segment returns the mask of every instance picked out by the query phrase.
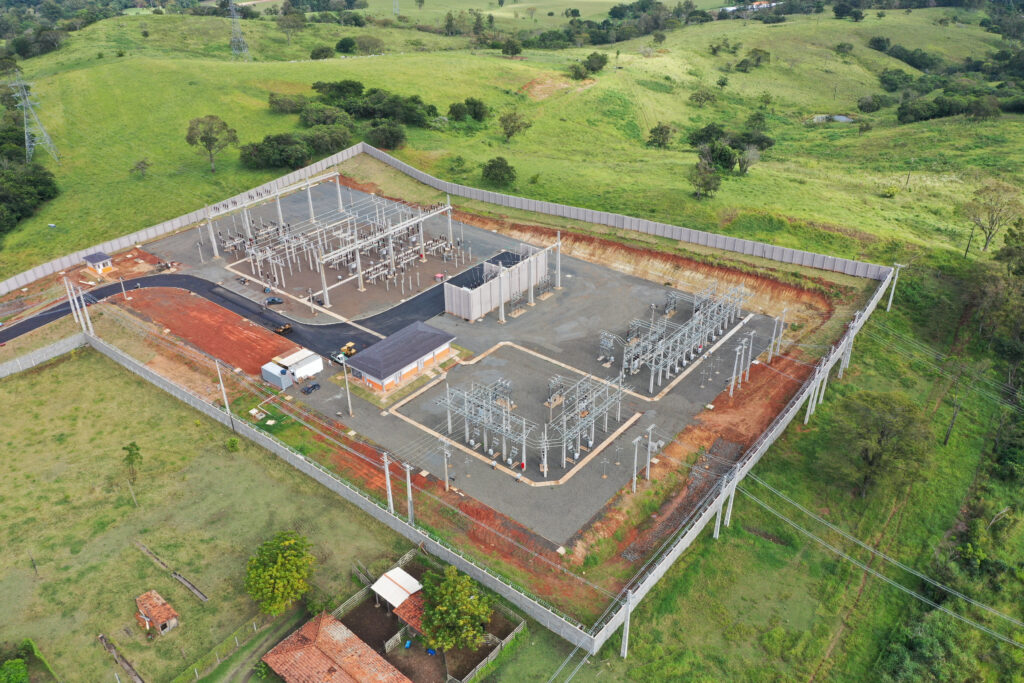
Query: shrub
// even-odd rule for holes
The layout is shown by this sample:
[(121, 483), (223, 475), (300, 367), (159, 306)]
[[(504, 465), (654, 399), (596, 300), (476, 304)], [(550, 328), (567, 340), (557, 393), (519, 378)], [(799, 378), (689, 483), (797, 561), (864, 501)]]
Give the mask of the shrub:
[(306, 127), (325, 125), (341, 124), (350, 128), (354, 127), (354, 122), (350, 115), (342, 109), (328, 105), (313, 102), (309, 102), (303, 108), (300, 113), (299, 118), (300, 123)]
[(238, 452), (240, 449), (240, 440), (236, 437), (228, 438), (225, 444), (225, 448), (230, 452)]
[(326, 155), (335, 153), (349, 146), (352, 136), (349, 128), (344, 125), (316, 125), (301, 136), (314, 155)]
[(889, 38), (878, 36), (871, 37), (868, 42), (868, 46), (872, 49), (884, 52), (889, 49), (891, 42)]
[(310, 53), (310, 60), (316, 60), (328, 59), (334, 56), (334, 50), (328, 46), (319, 46), (312, 49)]
[(338, 53), (347, 54), (351, 54), (356, 48), (356, 42), (354, 38), (350, 37), (343, 37), (335, 44), (335, 49)]
[(879, 80), (882, 88), (888, 92), (894, 92), (910, 86), (914, 79), (911, 75), (899, 69), (885, 69), (879, 76)]
[(376, 147), (386, 149), (395, 149), (403, 145), (406, 138), (404, 128), (396, 122), (390, 121), (375, 121), (374, 126), (367, 132), (366, 139), (370, 144)]
[(650, 130), (648, 142), (649, 146), (660, 148), (667, 148), (671, 142), (672, 128), (668, 125), (660, 122), (655, 127)]
[(270, 110), (276, 113), (285, 113), (292, 114), (301, 112), (307, 104), (307, 100), (305, 96), (301, 95), (290, 95), (275, 93), (270, 93), (269, 98), (269, 106)]
[(593, 52), (584, 60), (584, 65), (589, 72), (596, 73), (602, 70), (606, 65), (608, 61), (608, 57), (605, 53)]
[(482, 174), (483, 179), (495, 185), (502, 186), (508, 185), (515, 181), (516, 177), (516, 171), (508, 162), (505, 158), (500, 156), (491, 159), (483, 165)]
[(479, 122), (481, 122), (485, 120), (489, 114), (489, 109), (483, 101), (475, 98), (466, 98), (464, 102), (467, 108), (468, 113), (470, 117)]
[(296, 169), (306, 165), (311, 160), (312, 152), (306, 142), (297, 135), (289, 133), (274, 135), (268, 135), (260, 142), (245, 144), (240, 149), (240, 160), (243, 166), (254, 169), (267, 168), (289, 168)]
[(460, 102), (456, 102), (449, 105), (448, 118), (451, 120), (459, 122), (465, 121), (469, 115), (468, 108), (465, 103)]
[(579, 62), (570, 64), (568, 73), (569, 77), (575, 80), (584, 80), (589, 74), (589, 73), (585, 65)]
[(355, 40), (356, 46), (359, 52), (363, 54), (379, 54), (384, 52), (384, 42), (377, 37), (365, 35), (360, 35)]

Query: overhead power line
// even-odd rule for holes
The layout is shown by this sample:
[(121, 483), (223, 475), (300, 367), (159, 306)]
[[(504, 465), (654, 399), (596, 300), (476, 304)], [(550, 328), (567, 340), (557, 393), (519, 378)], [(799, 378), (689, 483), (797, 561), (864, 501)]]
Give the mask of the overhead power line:
[(904, 592), (937, 610), (942, 612), (1007, 644), (1020, 649), (1024, 649), (1024, 644), (992, 629), (968, 617), (961, 615), (888, 577), (873, 569), (866, 564), (847, 554), (840, 549), (809, 531), (759, 499), (744, 488), (737, 486), (739, 491), (770, 513), (809, 538), (878, 579)]

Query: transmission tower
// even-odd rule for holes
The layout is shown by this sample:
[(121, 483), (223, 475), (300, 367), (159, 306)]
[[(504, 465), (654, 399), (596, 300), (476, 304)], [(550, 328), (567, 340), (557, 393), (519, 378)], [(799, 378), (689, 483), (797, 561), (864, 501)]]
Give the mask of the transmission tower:
[(236, 4), (234, 0), (230, 0), (229, 7), (232, 25), (231, 48), (234, 56), (239, 57), (247, 61), (250, 59), (248, 47), (243, 35), (240, 24), (240, 19)]
[(18, 106), (23, 112), (26, 158), (26, 163), (31, 162), (36, 145), (41, 145), (48, 151), (55, 161), (60, 162), (58, 153), (49, 135), (40, 121), (35, 111), (34, 106), (29, 94), (29, 85), (19, 76), (9, 84), (14, 93)]

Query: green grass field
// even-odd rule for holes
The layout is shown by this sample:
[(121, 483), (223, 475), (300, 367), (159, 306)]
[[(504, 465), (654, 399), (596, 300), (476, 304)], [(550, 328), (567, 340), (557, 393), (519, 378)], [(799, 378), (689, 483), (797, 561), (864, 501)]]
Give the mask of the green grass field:
[[(32, 636), (64, 681), (113, 680), (116, 666), (95, 638), (102, 632), (113, 640), (146, 680), (169, 681), (232, 632), (257, 616), (255, 606), (242, 590), (245, 562), (257, 544), (279, 530), (295, 528), (312, 540), (319, 565), (313, 582), (330, 594), (346, 596), (356, 589), (349, 574), (353, 559), (376, 565), (393, 560), (408, 548), (401, 539), (263, 450), (244, 444), (237, 453), (225, 449), (230, 432), (93, 352), (80, 352), (45, 367), (0, 381), (0, 400), (8, 417), (0, 425), (0, 443), (5, 453), (5, 473), (0, 483), (0, 527), (5, 551), (0, 559), (0, 641), (16, 641)], [(181, 613), (181, 627), (149, 643), (134, 622), (135, 596), (149, 589), (156, 589)], [(133, 439), (140, 444), (143, 459), (135, 489), (139, 507), (134, 507), (126, 482), (120, 447)], [(202, 604), (135, 546), (137, 539), (211, 597)]]
[[(450, 102), (477, 95), (498, 111), (515, 106), (529, 116), (534, 126), (508, 144), (502, 141), (494, 121), (481, 128), (460, 127), (444, 132), (412, 129), (400, 157), (446, 179), (480, 185), (479, 165), (495, 155), (506, 156), (519, 171), (514, 193), (786, 243), (787, 220), (809, 227), (808, 233), (842, 232), (856, 237), (840, 251), (847, 256), (866, 255), (889, 239), (944, 245), (965, 240), (965, 229), (952, 207), (988, 176), (1019, 181), (1024, 157), (1019, 116), (1009, 115), (988, 123), (969, 123), (958, 117), (897, 127), (892, 108), (866, 117), (875, 128), (861, 136), (852, 124), (805, 125), (813, 114), (856, 113), (856, 98), (879, 90), (875, 73), (902, 64), (865, 46), (871, 35), (887, 35), (911, 48), (922, 46), (953, 60), (994, 50), (998, 39), (975, 25), (937, 26), (946, 9), (868, 18), (857, 25), (823, 16), (795, 17), (775, 27), (739, 21), (716, 22), (675, 31), (652, 58), (637, 53), (650, 39), (639, 39), (608, 48), (611, 63), (592, 83), (571, 82), (563, 76), (567, 65), (591, 50), (528, 51), (524, 61), (509, 61), (490, 51), (466, 50), (465, 41), (402, 29), (355, 29), (319, 25), (297, 35), (291, 48), (270, 21), (247, 22), (255, 62), (242, 63), (230, 60), (226, 19), (173, 16), (124, 16), (75, 32), (61, 51), (24, 62), (40, 104), (40, 115), (65, 159), (55, 170), (63, 193), (6, 237), (0, 255), (0, 277), (53, 257), (184, 213), (279, 175), (241, 169), (234, 150), (224, 152), (214, 175), (183, 141), (189, 119), (212, 112), (236, 127), (243, 142), (297, 128), (295, 116), (272, 115), (265, 106), (269, 91), (306, 92), (313, 81), (352, 78), (407, 94), (419, 94), (444, 112)], [(767, 116), (776, 144), (746, 178), (728, 177), (712, 201), (695, 201), (684, 175), (696, 157), (680, 139), (667, 151), (646, 147), (647, 130), (661, 120), (682, 132), (715, 120), (739, 128), (765, 90), (776, 98)], [(379, 57), (303, 61), (310, 47), (357, 30), (384, 37), (391, 53)], [(733, 71), (716, 104), (698, 109), (686, 100), (695, 87), (714, 84), (724, 67), (755, 46), (772, 51), (772, 63), (746, 74)], [(725, 38), (744, 44), (738, 56), (711, 56), (705, 46)], [(128, 169), (143, 156), (154, 164), (147, 179), (133, 178)], [(411, 35), (423, 40), (430, 51), (397, 53)], [(839, 59), (831, 48), (841, 40), (855, 43), (853, 56)], [(882, 198), (881, 189), (897, 184), (902, 189), (893, 199)], [(796, 239), (808, 249), (814, 246), (804, 233)], [(540, 86), (548, 97), (532, 98)]]

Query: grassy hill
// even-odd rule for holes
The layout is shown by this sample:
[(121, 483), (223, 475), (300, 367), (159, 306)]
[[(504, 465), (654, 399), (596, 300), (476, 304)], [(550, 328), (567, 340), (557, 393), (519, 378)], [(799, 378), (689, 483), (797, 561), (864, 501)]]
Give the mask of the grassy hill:
[[(886, 35), (911, 48), (922, 46), (951, 60), (995, 49), (999, 39), (974, 25), (937, 25), (946, 10), (918, 10), (854, 24), (820, 16), (796, 17), (774, 27), (745, 21), (716, 22), (675, 31), (650, 58), (639, 53), (648, 38), (610, 46), (610, 65), (592, 81), (569, 81), (566, 67), (592, 50), (528, 51), (526, 60), (505, 60), (492, 51), (468, 50), (465, 38), (452, 39), (412, 30), (313, 25), (288, 42), (269, 20), (243, 23), (255, 61), (244, 63), (230, 59), (228, 22), (219, 18), (139, 15), (103, 21), (74, 34), (61, 51), (25, 62), (45, 124), (65, 159), (55, 169), (63, 194), (7, 237), (0, 252), (0, 275), (7, 275), (62, 253), (172, 217), (277, 175), (241, 169), (234, 151), (226, 152), (214, 176), (183, 141), (188, 119), (211, 112), (237, 128), (242, 142), (298, 127), (294, 117), (272, 115), (264, 105), (269, 91), (304, 91), (316, 80), (351, 78), (406, 94), (419, 94), (445, 112), (449, 102), (477, 95), (498, 110), (515, 106), (532, 119), (534, 126), (510, 143), (504, 143), (493, 120), (484, 130), (439, 132), (410, 128), (410, 143), (397, 155), (438, 175), (479, 185), (479, 166), (494, 155), (506, 156), (520, 173), (514, 191), (533, 197), (606, 209), (790, 244), (781, 223), (759, 216), (769, 214), (872, 238), (850, 240), (841, 253), (857, 256), (878, 239), (898, 237), (924, 243), (942, 243), (961, 238), (950, 207), (986, 175), (1020, 178), (1024, 157), (1019, 115), (971, 124), (958, 117), (897, 127), (892, 108), (866, 117), (875, 128), (859, 135), (856, 124), (806, 125), (813, 114), (856, 113), (856, 99), (879, 90), (876, 75), (882, 68), (911, 68), (865, 46), (871, 35)], [(678, 137), (671, 150), (646, 147), (647, 131), (661, 120), (682, 131), (714, 121), (737, 128), (757, 108), (763, 91), (775, 98), (768, 112), (769, 132), (778, 141), (746, 178), (728, 177), (714, 200), (697, 202), (685, 177), (696, 156)], [(307, 62), (309, 48), (360, 32), (370, 32), (386, 40), (387, 55)], [(730, 72), (724, 90), (713, 86), (725, 67), (753, 47), (772, 51), (771, 63), (746, 73)], [(703, 85), (720, 91), (718, 101), (701, 109), (687, 102), (690, 92)], [(737, 55), (712, 56), (706, 46), (724, 39), (744, 45)], [(142, 156), (154, 163), (150, 178), (132, 178), (127, 171)], [(853, 55), (842, 59), (832, 50), (837, 42), (853, 42)], [(906, 189), (890, 200), (880, 196), (881, 188), (896, 185)]]

